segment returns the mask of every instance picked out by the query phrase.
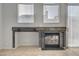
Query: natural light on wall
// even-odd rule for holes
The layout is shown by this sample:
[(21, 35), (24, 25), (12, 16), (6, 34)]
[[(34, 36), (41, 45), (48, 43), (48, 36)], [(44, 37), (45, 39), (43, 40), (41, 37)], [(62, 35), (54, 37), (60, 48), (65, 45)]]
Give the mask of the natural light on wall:
[(56, 5), (52, 4), (44, 4), (43, 9), (44, 14), (43, 12), (44, 19), (43, 17), (43, 19), (44, 21), (42, 22), (47, 23), (59, 23), (59, 5), (55, 4)]
[(32, 4), (18, 4), (18, 23), (34, 23), (34, 5)]

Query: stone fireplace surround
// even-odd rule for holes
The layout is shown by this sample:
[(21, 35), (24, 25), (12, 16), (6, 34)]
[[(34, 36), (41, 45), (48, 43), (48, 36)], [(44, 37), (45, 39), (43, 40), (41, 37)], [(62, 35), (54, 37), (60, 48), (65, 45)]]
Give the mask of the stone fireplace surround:
[[(15, 36), (15, 32), (39, 32), (39, 47), (41, 47), (43, 49), (47, 49), (45, 48), (44, 39), (44, 35), (43, 37), (44, 33), (49, 33), (47, 32), (52, 33), (59, 33), (60, 35), (60, 48), (66, 48), (66, 36), (65, 31), (66, 33), (66, 27), (12, 27), (12, 33), (13, 31), (12, 36), (13, 34), (12, 38), (13, 36), (13, 42), (12, 40), (13, 44), (12, 42), (12, 47), (15, 48), (15, 39), (16, 41)], [(62, 40), (62, 41), (61, 42), (61, 40)]]

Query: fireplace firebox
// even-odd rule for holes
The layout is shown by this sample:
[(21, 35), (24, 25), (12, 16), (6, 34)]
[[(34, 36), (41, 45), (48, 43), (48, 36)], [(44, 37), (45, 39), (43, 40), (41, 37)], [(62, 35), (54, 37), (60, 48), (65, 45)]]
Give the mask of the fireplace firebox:
[(45, 47), (49, 48), (54, 47), (59, 47), (60, 41), (60, 40), (59, 36), (60, 38), (59, 33), (44, 33), (45, 37), (44, 35), (45, 41)]
[(65, 42), (65, 32), (42, 32), (42, 47), (43, 51), (45, 49), (49, 50), (47, 49), (64, 49), (65, 45), (64, 46)]

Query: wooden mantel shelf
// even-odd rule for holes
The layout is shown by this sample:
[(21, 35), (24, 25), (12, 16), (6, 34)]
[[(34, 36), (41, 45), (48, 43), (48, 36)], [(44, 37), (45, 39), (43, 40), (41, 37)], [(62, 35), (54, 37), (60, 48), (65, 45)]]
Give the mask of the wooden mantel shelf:
[(19, 31), (17, 32), (22, 31), (28, 31), (26, 32), (33, 31), (66, 31), (66, 27), (12, 27), (12, 31)]

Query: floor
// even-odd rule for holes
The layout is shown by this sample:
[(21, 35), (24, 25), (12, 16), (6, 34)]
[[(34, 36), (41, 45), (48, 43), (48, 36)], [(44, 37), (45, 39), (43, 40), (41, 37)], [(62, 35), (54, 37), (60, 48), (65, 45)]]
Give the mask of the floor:
[(15, 49), (0, 49), (0, 56), (79, 56), (79, 48), (69, 48), (65, 50), (42, 50), (38, 47), (31, 47), (21, 46), (23, 47), (19, 47)]

